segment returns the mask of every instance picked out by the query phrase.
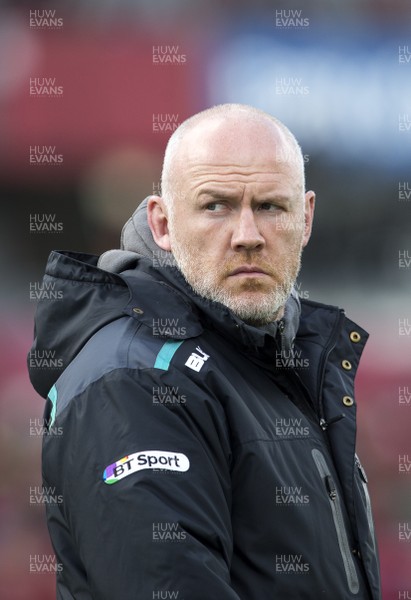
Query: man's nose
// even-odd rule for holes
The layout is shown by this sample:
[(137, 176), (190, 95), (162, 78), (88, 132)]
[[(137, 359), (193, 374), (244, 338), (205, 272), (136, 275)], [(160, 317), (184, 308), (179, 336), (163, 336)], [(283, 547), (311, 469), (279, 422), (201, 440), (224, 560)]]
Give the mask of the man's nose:
[(250, 207), (246, 207), (240, 211), (234, 224), (234, 228), (231, 240), (231, 246), (233, 250), (253, 250), (262, 248), (265, 244), (265, 241), (258, 228), (256, 220), (256, 215)]

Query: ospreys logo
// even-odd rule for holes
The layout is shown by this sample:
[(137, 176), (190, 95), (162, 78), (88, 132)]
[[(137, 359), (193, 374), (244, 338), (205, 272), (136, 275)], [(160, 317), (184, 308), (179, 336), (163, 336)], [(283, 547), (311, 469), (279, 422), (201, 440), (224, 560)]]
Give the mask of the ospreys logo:
[(186, 472), (190, 467), (190, 462), (187, 456), (181, 453), (153, 450), (147, 450), (128, 455), (124, 457), (112, 464), (106, 467), (103, 474), (103, 481), (107, 484), (113, 484), (133, 473), (143, 470), (150, 469), (157, 469), (180, 472)]

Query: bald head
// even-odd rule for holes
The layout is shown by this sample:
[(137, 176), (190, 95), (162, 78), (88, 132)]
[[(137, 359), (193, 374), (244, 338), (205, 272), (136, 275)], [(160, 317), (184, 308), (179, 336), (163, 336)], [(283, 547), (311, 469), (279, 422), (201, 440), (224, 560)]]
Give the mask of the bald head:
[(271, 161), (274, 170), (276, 165), (288, 166), (293, 173), (296, 189), (301, 196), (304, 191), (304, 163), (301, 149), (296, 139), (286, 126), (274, 117), (251, 106), (236, 104), (225, 104), (215, 106), (194, 115), (182, 123), (169, 139), (164, 158), (161, 184), (163, 198), (169, 206), (175, 198), (181, 194), (181, 178), (188, 165), (198, 163), (210, 163), (221, 165), (236, 163), (240, 168), (255, 164), (259, 161)]
[(171, 137), (165, 154), (162, 182), (162, 197), (152, 196), (148, 203), (148, 221), (155, 241), (161, 249), (172, 252), (179, 269), (194, 291), (205, 298), (222, 303), (244, 320), (252, 324), (263, 324), (279, 318), (298, 274), (302, 250), (310, 236), (315, 196), (313, 192), (304, 192), (304, 171), (301, 151), (294, 137), (284, 125), (270, 116), (249, 106), (229, 105), (218, 106), (198, 114), (184, 122)]

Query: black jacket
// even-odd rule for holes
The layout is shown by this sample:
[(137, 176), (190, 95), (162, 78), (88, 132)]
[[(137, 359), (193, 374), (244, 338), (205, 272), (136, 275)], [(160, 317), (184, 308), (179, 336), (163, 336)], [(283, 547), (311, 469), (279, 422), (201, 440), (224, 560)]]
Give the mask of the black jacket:
[(300, 324), (292, 355), (281, 354), (279, 340), (264, 331), (244, 324), (224, 307), (194, 295), (176, 268), (155, 269), (148, 259), (140, 258), (119, 275), (97, 268), (97, 256), (51, 252), (44, 280), (58, 297), (40, 301), (36, 319), (36, 340), (29, 356), (32, 385), (47, 399), (43, 459), (44, 485), (51, 495), (47, 508), (48, 525), (60, 570), (57, 574), (57, 598), (64, 600), (145, 600), (161, 598), (184, 600), (284, 600), (288, 599), (373, 600), (380, 598), (379, 568), (365, 474), (355, 454), (354, 374), (368, 335), (337, 308), (303, 300)]

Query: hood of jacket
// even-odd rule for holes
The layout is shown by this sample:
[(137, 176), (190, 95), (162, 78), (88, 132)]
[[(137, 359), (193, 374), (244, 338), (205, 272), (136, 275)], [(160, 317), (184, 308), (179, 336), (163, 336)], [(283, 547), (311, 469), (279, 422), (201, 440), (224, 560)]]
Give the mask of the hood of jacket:
[(139, 206), (122, 229), (120, 249), (109, 250), (98, 257), (94, 255), (62, 251), (52, 251), (47, 262), (43, 283), (44, 293), (38, 304), (35, 319), (34, 342), (28, 356), (28, 365), (31, 382), (41, 396), (46, 397), (53, 384), (90, 338), (105, 325), (125, 315), (138, 319), (151, 328), (166, 315), (168, 322), (185, 323), (180, 332), (164, 331), (164, 338), (183, 339), (200, 335), (205, 326), (220, 330), (225, 335), (231, 336), (250, 351), (257, 354), (274, 353), (279, 342), (283, 351), (291, 350), (299, 325), (301, 308), (298, 295), (294, 289), (286, 304), (280, 328), (276, 321), (266, 327), (257, 328), (246, 324), (223, 305), (203, 298), (194, 292), (177, 267), (172, 254), (161, 249), (155, 243), (147, 222), (147, 198)]

